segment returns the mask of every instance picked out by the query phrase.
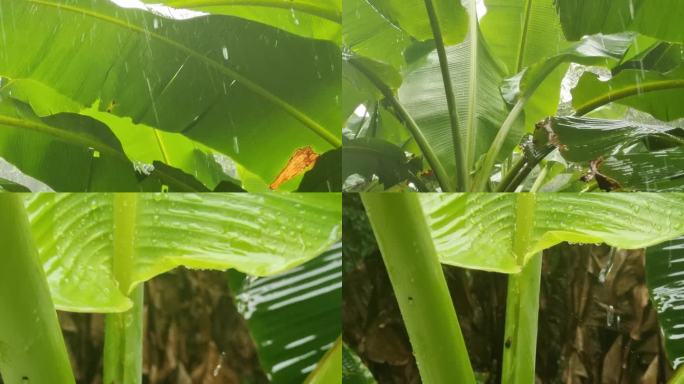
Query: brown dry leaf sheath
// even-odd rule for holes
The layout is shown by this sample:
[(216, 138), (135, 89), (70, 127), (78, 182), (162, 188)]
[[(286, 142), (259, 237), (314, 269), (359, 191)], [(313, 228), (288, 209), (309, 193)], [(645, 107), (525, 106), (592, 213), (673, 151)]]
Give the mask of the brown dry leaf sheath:
[(279, 188), (279, 186), (291, 179), (313, 168), (317, 160), (320, 155), (314, 152), (310, 146), (306, 146), (295, 150), (295, 151), (277, 177), (269, 186), (270, 190), (275, 190)]

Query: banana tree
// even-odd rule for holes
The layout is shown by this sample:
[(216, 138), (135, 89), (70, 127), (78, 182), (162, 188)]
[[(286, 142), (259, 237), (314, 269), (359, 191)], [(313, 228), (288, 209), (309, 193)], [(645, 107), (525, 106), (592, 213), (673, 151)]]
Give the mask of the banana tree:
[(527, 193), (521, 194), (472, 193), (464, 194), (388, 194), (364, 193), (362, 199), (390, 277), (423, 382), (429, 383), (452, 382), (475, 383), (475, 378), (440, 263), (473, 269), (505, 273), (509, 275), (503, 353), (502, 383), (534, 383), (542, 251), (563, 241), (577, 243), (605, 243), (615, 247), (634, 249), (659, 244), (682, 235), (684, 231), (684, 195), (675, 193), (637, 194), (566, 193), (562, 194)]
[[(541, 191), (597, 189), (610, 190), (681, 190), (682, 131), (678, 120), (684, 112), (679, 101), (683, 85), (681, 39), (684, 29), (675, 22), (662, 29), (663, 21), (682, 12), (679, 4), (650, 4), (645, 1), (587, 2), (568, 0), (499, 1), (495, 0), (456, 2), (441, 0), (410, 1), (410, 13), (383, 0), (344, 0), (343, 114), (348, 121), (344, 130), (345, 152), (343, 167), (345, 190), (490, 191), (529, 190), (536, 180)], [(359, 162), (360, 156), (374, 161)]]
[[(142, 379), (142, 318), (144, 281), (178, 266), (207, 269), (234, 269), (251, 276), (271, 275), (290, 270), (326, 251), (340, 239), (340, 196), (336, 194), (281, 194), (37, 194), (33, 195), (1, 194), (3, 260), (0, 304), (5, 309), (0, 326), (0, 372), (5, 382), (51, 382), (58, 379), (64, 383), (74, 382), (54, 308), (68, 311), (106, 313), (103, 379), (108, 382), (140, 383)], [(329, 366), (341, 358), (341, 350), (332, 347), (336, 334), (326, 347), (331, 350), (311, 376), (330, 374)], [(317, 356), (321, 346), (316, 346), (313, 355)]]
[[(341, 4), (336, 0), (314, 1), (197, 2), (189, 0), (154, 2), (107, 0), (15, 0), (0, 4), (3, 49), (0, 58), (0, 155), (25, 173), (60, 191), (219, 191), (284, 189), (297, 190), (303, 174), (312, 169), (320, 157), (340, 146), (339, 100)], [(326, 170), (319, 178), (335, 180), (340, 178)], [(339, 186), (323, 183), (328, 189), (339, 190)]]

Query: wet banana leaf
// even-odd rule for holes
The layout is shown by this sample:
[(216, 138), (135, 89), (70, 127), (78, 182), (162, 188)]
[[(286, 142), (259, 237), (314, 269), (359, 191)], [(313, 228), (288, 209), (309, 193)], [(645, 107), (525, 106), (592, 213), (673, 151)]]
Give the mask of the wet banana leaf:
[(684, 112), (681, 107), (684, 97), (684, 67), (665, 74), (653, 71), (630, 69), (623, 70), (609, 80), (603, 82), (595, 75), (591, 73), (585, 73), (581, 78), (578, 84), (572, 91), (572, 104), (578, 115), (582, 115), (610, 102), (617, 102), (650, 114), (661, 121), (670, 121), (684, 117)]
[[(400, 2), (389, 0), (366, 0), (385, 18), (390, 21), (397, 27), (405, 31), (418, 40), (422, 41), (434, 39), (424, 0), (407, 0)], [(445, 0), (432, 0), (443, 37), (446, 45), (452, 45), (461, 42), (465, 36), (468, 28), (468, 16), (465, 9), (460, 2)]]
[(342, 18), (341, 14), (342, 0), (217, 0), (206, 1), (190, 0), (143, 0), (148, 4), (148, 9), (164, 14), (164, 13), (175, 13), (159, 5), (177, 9), (226, 15), (235, 16), (269, 25), (307, 38), (324, 39), (339, 42)]
[(560, 148), (560, 153), (565, 159), (576, 162), (594, 160), (601, 156), (607, 156), (640, 142), (646, 142), (650, 140), (656, 140), (665, 146), (676, 147), (684, 147), (684, 131), (680, 128), (662, 124), (651, 124), (628, 121), (570, 117), (559, 117), (551, 119), (551, 141)]
[[(681, 44), (673, 44), (660, 42), (652, 45), (635, 56), (612, 69), (612, 76), (609, 80), (600, 79), (589, 73), (584, 74), (577, 85), (572, 91), (573, 99), (573, 106), (579, 115), (591, 112), (596, 108), (611, 102), (616, 102), (650, 114), (660, 120), (669, 121), (683, 117), (680, 106), (684, 93), (684, 57)], [(637, 40), (633, 46), (639, 45)]]
[[(0, 76), (10, 80), (31, 80), (61, 95), (49, 109), (53, 112), (87, 108), (99, 101), (99, 109), (163, 131), (180, 133), (230, 157), (268, 183), (274, 180), (296, 149), (308, 146), (318, 154), (340, 145), (338, 100), (339, 94), (340, 48), (330, 42), (307, 39), (258, 23), (230, 16), (212, 15), (182, 20), (166, 18), (145, 10), (122, 8), (103, 0), (26, 0), (0, 3), (4, 47), (0, 54)], [(76, 106), (65, 103), (64, 98), (75, 101)]]
[[(99, 103), (87, 109), (81, 109), (76, 102), (57, 93), (52, 89), (36, 81), (25, 79), (11, 80), (0, 89), (0, 94), (15, 101), (28, 103), (35, 114), (41, 117), (47, 117), (63, 110), (91, 117), (104, 123), (120, 141), (126, 156), (133, 162), (150, 165), (156, 162), (162, 162), (166, 165), (177, 168), (191, 174), (204, 185), (203, 189), (213, 189), (220, 182), (229, 178), (215, 159), (211, 149), (178, 133), (167, 132), (141, 124), (133, 124), (130, 118), (119, 117), (108, 112), (99, 110)], [(73, 163), (64, 168), (79, 167), (80, 163), (72, 159)], [(40, 133), (51, 139), (50, 131)], [(91, 146), (94, 150), (101, 150), (96, 143)], [(118, 189), (113, 184), (110, 190), (122, 190), (123, 186)], [(39, 169), (28, 171), (36, 176)], [(52, 187), (60, 192), (65, 190), (60, 187)], [(140, 164), (139, 168), (146, 168)]]
[(65, 113), (44, 117), (36, 116), (28, 105), (5, 97), (0, 102), (0, 156), (17, 167), (22, 172), (43, 182), (55, 190), (68, 191), (137, 191), (138, 183), (133, 165), (126, 156), (120, 142), (104, 124), (91, 118), (71, 113)]
[[(558, 43), (555, 49), (556, 53), (550, 54), (536, 62), (532, 63), (514, 76), (507, 79), (502, 88), (502, 92), (506, 101), (512, 104), (522, 98), (528, 99), (525, 106), (526, 121), (525, 125), (527, 130), (531, 130), (535, 123), (548, 116), (554, 115), (557, 111), (560, 98), (559, 90), (563, 76), (566, 71), (569, 63), (576, 63), (586, 65), (607, 66), (620, 60), (633, 42), (634, 38), (631, 34), (621, 34), (606, 36), (589, 36), (574, 44)], [(553, 48), (549, 53), (554, 52)]]
[(684, 236), (647, 248), (646, 253), (646, 281), (652, 301), (657, 309), (658, 322), (663, 332), (666, 351), (671, 365), (675, 369), (684, 365), (684, 278)]
[(608, 158), (600, 165), (599, 170), (602, 174), (615, 180), (627, 190), (649, 191), (656, 192), (667, 192), (684, 191), (684, 148), (678, 147), (659, 151), (618, 154)]
[(247, 277), (240, 283), (235, 283), (235, 277), (231, 275), (231, 284), (235, 293), (238, 310), (248, 322), (251, 333), (255, 341), (262, 366), (273, 382), (294, 383), (304, 382), (308, 375), (313, 375), (318, 363), (333, 346), (342, 332), (340, 320), (342, 293), (342, 263), (341, 244), (337, 243), (321, 255), (302, 265), (278, 275), (258, 278)]
[[(455, 93), (461, 136), (467, 156), (466, 162), (473, 165), (489, 148), (501, 125), (508, 115), (509, 109), (501, 94), (499, 87), (504, 79), (504, 72), (489, 52), (485, 42), (478, 34), (478, 38), (470, 38), (460, 44), (447, 48), (446, 52), (451, 74), (451, 85)], [(433, 51), (425, 58), (415, 63), (408, 71), (398, 92), (399, 99), (406, 108), (418, 125), (448, 174), (455, 174), (456, 168), (449, 115), (440, 66), (437, 52)], [(510, 152), (519, 141), (522, 134), (523, 118), (517, 118), (511, 133), (505, 142), (500, 157)]]
[(200, 143), (192, 140), (181, 134), (164, 131), (140, 124), (133, 124), (129, 118), (123, 118), (101, 111), (96, 108), (90, 108), (79, 113), (90, 116), (105, 123), (119, 139), (128, 158), (137, 163), (150, 164), (160, 163), (164, 166), (176, 168), (190, 175), (202, 184), (205, 189), (213, 190), (223, 181), (229, 180), (234, 181), (226, 172), (218, 159), (219, 153)]
[[(494, 57), (500, 60), (506, 69), (506, 76), (511, 77), (521, 72), (532, 65), (543, 61), (558, 54), (568, 44), (563, 37), (559, 20), (552, 0), (533, 1), (529, 2), (521, 0), (495, 0), (486, 2), (487, 11), (480, 21), (481, 31)], [(557, 107), (560, 95), (558, 89), (562, 79), (565, 65), (546, 77), (542, 83), (537, 87), (533, 95), (527, 103), (525, 109), (526, 121), (525, 126), (529, 130), (536, 121), (554, 113)]]
[(411, 36), (403, 30), (395, 25), (367, 0), (344, 0), (343, 5), (344, 13), (343, 40), (344, 46), (355, 54), (390, 66), (398, 72), (407, 64), (403, 54), (404, 50), (412, 43)]
[(684, 41), (684, 26), (678, 22), (680, 16), (684, 11), (684, 3), (678, 0), (662, 0), (658, 1), (644, 0), (556, 0), (556, 4), (565, 35), (569, 40), (579, 40), (582, 36), (600, 33), (608, 34), (626, 31), (638, 32), (650, 36), (669, 41), (678, 42)]
[[(684, 193), (623, 194), (583, 193), (542, 193), (534, 195), (518, 194), (471, 193), (467, 194), (421, 194), (420, 199), (426, 220), (430, 227), (435, 246), (442, 263), (469, 268), (507, 273), (518, 273), (530, 257), (538, 252), (564, 241), (578, 243), (606, 243), (612, 246), (628, 249), (640, 248), (656, 244), (684, 234)], [(514, 254), (513, 245), (517, 236), (528, 236), (529, 247), (519, 254)]]
[(150, 194), (38, 194), (27, 197), (26, 204), (31, 226), (56, 307), (63, 310), (90, 312), (121, 312), (130, 308), (131, 303), (127, 296), (136, 285), (180, 265), (192, 268), (221, 269), (233, 268), (250, 275), (261, 276), (282, 272), (305, 262), (326, 250), (340, 238), (340, 195), (334, 194)]
[(413, 174), (418, 173), (422, 168), (420, 159), (411, 160), (402, 149), (395, 145), (381, 139), (367, 138), (346, 141), (343, 150), (344, 159), (342, 173), (344, 180), (352, 175), (360, 175), (369, 181), (376, 177), (387, 189), (408, 179)]

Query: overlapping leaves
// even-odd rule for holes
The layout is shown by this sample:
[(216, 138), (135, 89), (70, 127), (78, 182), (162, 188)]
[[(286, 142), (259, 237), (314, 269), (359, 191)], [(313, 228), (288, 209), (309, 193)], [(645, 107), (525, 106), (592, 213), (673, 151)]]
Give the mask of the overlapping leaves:
[[(282, 26), (278, 14), (291, 7), (232, 7), (222, 14), (234, 14), (251, 20), (273, 16), (266, 24), (223, 15), (209, 15), (181, 20), (170, 19), (179, 15), (145, 10), (120, 8), (108, 1), (54, 0), (25, 0), (0, 4), (4, 46), (0, 58), (0, 76), (14, 84), (4, 95), (37, 106), (35, 112), (40, 115), (64, 112), (79, 113), (95, 104), (103, 112), (132, 119), (127, 130), (139, 130), (142, 136), (154, 138), (150, 151), (173, 151), (176, 142), (155, 130), (179, 133), (199, 144), (197, 149), (210, 156), (212, 150), (229, 156), (268, 185), (283, 168), (297, 148), (308, 147), (320, 154), (340, 144), (337, 100), (339, 96), (339, 48), (334, 42), (308, 39), (268, 25)], [(324, 10), (311, 18), (324, 18), (339, 13), (339, 3), (314, 3), (301, 0), (297, 3)], [(324, 38), (314, 31), (321, 24), (298, 21), (289, 27), (309, 31), (313, 37)], [(79, 162), (65, 156), (55, 156), (54, 163), (66, 168), (80, 166)], [(171, 164), (194, 176), (195, 170), (187, 160)], [(63, 141), (63, 137), (46, 134), (45, 140)], [(326, 34), (332, 39), (335, 27), (331, 26)], [(169, 5), (186, 5), (186, 2), (170, 2)], [(155, 160), (166, 162), (164, 156), (156, 156)], [(187, 149), (180, 156), (187, 157)]]

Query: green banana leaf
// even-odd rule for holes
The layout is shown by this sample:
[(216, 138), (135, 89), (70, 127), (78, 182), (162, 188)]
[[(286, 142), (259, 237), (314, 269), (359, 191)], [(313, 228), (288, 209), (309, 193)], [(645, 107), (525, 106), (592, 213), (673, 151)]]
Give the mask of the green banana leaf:
[[(121, 312), (131, 308), (131, 303), (127, 296), (136, 285), (180, 265), (192, 268), (217, 269), (234, 268), (249, 275), (262, 276), (281, 272), (307, 261), (330, 247), (340, 238), (340, 195), (334, 194), (102, 194), (36, 194), (27, 197), (26, 204), (35, 240), (48, 280), (55, 305), (58, 309), (82, 312)], [(130, 231), (131, 260), (114, 255), (124, 246), (117, 238), (117, 229)]]
[(15, 166), (22, 172), (43, 182), (55, 190), (68, 191), (137, 191), (138, 183), (133, 165), (125, 155), (120, 142), (104, 124), (91, 118), (71, 113), (66, 113), (43, 117), (36, 116), (28, 105), (5, 97), (0, 102), (0, 156)]
[(360, 139), (346, 141), (343, 149), (344, 159), (342, 171), (343, 179), (355, 174), (360, 175), (369, 181), (377, 176), (379, 182), (383, 184), (385, 188), (389, 188), (405, 180), (422, 169), (420, 160), (416, 161), (409, 158), (403, 150), (395, 145), (384, 140), (372, 138), (362, 138)]
[[(499, 88), (504, 79), (504, 72), (491, 55), (478, 32), (477, 37), (468, 39), (462, 43), (446, 49), (451, 78), (451, 85), (455, 93), (462, 143), (465, 143), (468, 164), (474, 164), (488, 150), (502, 123), (508, 114), (508, 107), (501, 95)], [(398, 92), (399, 99), (414, 119), (448, 174), (455, 174), (456, 168), (449, 116), (440, 66), (437, 52), (433, 51), (426, 57), (416, 62), (410, 67)], [(511, 151), (519, 141), (522, 134), (522, 118), (517, 119), (511, 134), (507, 136), (500, 158)]]
[[(400, 2), (393, 0), (365, 0), (396, 27), (405, 31), (417, 40), (422, 41), (434, 39), (424, 0), (404, 0)], [(445, 44), (453, 45), (462, 41), (466, 34), (469, 22), (467, 13), (460, 1), (440, 0), (432, 0)]]
[(596, 75), (589, 73), (584, 74), (577, 85), (572, 91), (572, 104), (578, 114), (583, 114), (594, 109), (599, 106), (612, 102), (617, 102), (650, 114), (661, 121), (670, 121), (684, 117), (684, 111), (681, 107), (684, 96), (684, 68), (666, 74), (662, 74), (654, 71), (627, 69), (620, 72), (608, 81), (601, 81)]
[[(579, 243), (606, 243), (612, 246), (628, 249), (641, 248), (659, 243), (684, 234), (684, 194), (676, 193), (612, 194), (594, 193), (539, 193), (523, 200), (526, 204), (519, 203), (519, 194), (491, 193), (471, 193), (467, 194), (421, 194), (419, 198), (438, 254), (442, 263), (469, 268), (507, 273), (518, 273), (532, 255), (563, 241)], [(519, 254), (513, 252), (514, 241), (519, 236), (529, 236), (529, 247)]]
[[(77, 112), (99, 102), (99, 109), (158, 129), (179, 133), (229, 156), (268, 183), (278, 175), (296, 149), (307, 146), (319, 153), (340, 145), (339, 132), (339, 47), (329, 42), (307, 39), (261, 24), (229, 16), (207, 16), (183, 20), (165, 19), (148, 11), (121, 8), (105, 0), (27, 0), (18, 2), (1, 2), (0, 9), (4, 44), (0, 56), (0, 76), (13, 80), (29, 79), (53, 90), (64, 97), (55, 101), (52, 111)], [(64, 98), (74, 101), (78, 110), (66, 110)], [(39, 92), (28, 90), (24, 94), (35, 95)]]
[(657, 311), (658, 322), (664, 334), (664, 341), (668, 357), (673, 368), (676, 369), (684, 364), (684, 278), (684, 236), (647, 248), (646, 253), (646, 282), (649, 289), (649, 293)]
[(306, 38), (324, 39), (339, 42), (341, 26), (341, 0), (143, 0), (149, 4), (148, 9), (162, 13), (166, 11), (158, 5), (209, 13), (235, 16), (269, 25)]
[(598, 169), (602, 174), (615, 180), (628, 189), (657, 192), (669, 192), (684, 191), (684, 148), (679, 147), (650, 152), (620, 153), (606, 159)]
[(661, 0), (657, 1), (647, 0), (555, 0), (565, 36), (570, 40), (579, 40), (582, 36), (600, 33), (608, 34), (626, 31), (632, 31), (665, 40), (675, 42), (684, 41), (684, 26), (679, 21), (681, 16), (684, 12), (684, 3), (678, 0)]
[(80, 114), (92, 117), (106, 124), (120, 141), (127, 156), (133, 162), (148, 164), (160, 162), (167, 166), (177, 168), (191, 175), (204, 185), (206, 189), (213, 190), (223, 181), (236, 182), (223, 168), (216, 159), (219, 153), (200, 143), (192, 140), (181, 134), (164, 131), (140, 124), (133, 124), (130, 118), (122, 118), (100, 110), (95, 106), (80, 112)]
[(560, 23), (552, 0), (537, 0), (533, 1), (515, 0), (491, 0), (486, 2), (487, 11), (480, 21), (480, 29), (493, 55), (501, 60), (506, 69), (507, 75), (511, 76), (520, 72), (526, 67), (559, 53), (563, 47), (567, 45), (563, 38)]
[(252, 335), (255, 341), (262, 366), (274, 383), (301, 383), (313, 372), (317, 364), (332, 347), (341, 333), (340, 313), (341, 309), (342, 265), (341, 244), (337, 243), (324, 253), (302, 265), (278, 275), (258, 278), (248, 277), (237, 283), (235, 276), (231, 276), (231, 284), (236, 295), (237, 308), (247, 321)]
[(589, 36), (574, 44), (563, 44), (564, 48), (524, 68), (522, 72), (506, 80), (502, 88), (502, 92), (506, 101), (512, 104), (522, 97), (530, 99), (525, 103), (526, 125), (527, 130), (532, 130), (535, 123), (548, 116), (554, 115), (557, 111), (560, 98), (560, 88), (562, 78), (567, 69), (567, 63), (576, 63), (586, 65), (599, 65), (606, 66), (620, 60), (635, 40), (632, 34), (620, 34), (605, 36)]
[(684, 136), (681, 128), (660, 124), (653, 124), (634, 122), (623, 120), (611, 120), (576, 117), (556, 117), (551, 119), (550, 127), (554, 136), (554, 143), (559, 147), (561, 155), (567, 160), (576, 162), (594, 160), (601, 156), (608, 156), (621, 149), (627, 148), (638, 142), (650, 140), (656, 140), (664, 145), (672, 147), (684, 147)]
[[(480, 24), (481, 31), (493, 56), (499, 59), (505, 67), (507, 77), (514, 76), (533, 64), (543, 61), (560, 53), (568, 44), (563, 37), (561, 27), (552, 0), (531, 1), (515, 0), (494, 0), (486, 2), (487, 12), (482, 18)], [(525, 106), (525, 127), (529, 130), (538, 121), (544, 117), (554, 114), (558, 105), (560, 95), (559, 88), (566, 66), (561, 66), (548, 75), (534, 93)]]
[[(147, 164), (158, 162), (190, 173), (204, 185), (191, 191), (200, 191), (206, 189), (214, 189), (222, 181), (231, 179), (216, 161), (211, 149), (180, 134), (162, 131), (142, 124), (133, 124), (130, 118), (119, 117), (104, 111), (100, 111), (96, 102), (95, 106), (80, 111), (80, 114), (98, 120), (108, 126), (98, 129), (104, 133), (108, 127), (120, 141), (126, 155), (132, 162)], [(11, 80), (0, 89), (0, 93), (8, 98), (7, 103), (16, 102), (28, 102), (35, 114), (41, 117), (47, 117), (56, 113), (61, 109), (75, 112), (79, 111), (78, 104), (36, 81), (25, 79)], [(50, 163), (65, 169), (77, 168), (84, 165), (78, 158), (61, 156), (49, 159)], [(72, 137), (52, 131), (38, 131), (46, 138), (68, 143), (77, 142), (77, 137)], [(35, 170), (29, 168), (26, 172), (37, 176), (44, 165), (38, 165)], [(58, 185), (52, 185), (53, 189), (60, 191), (73, 191)], [(116, 185), (112, 185), (110, 189), (104, 191), (117, 190)], [(12, 113), (10, 106), (7, 113)], [(84, 118), (79, 121), (90, 121)], [(130, 170), (123, 173), (129, 174)], [(76, 191), (87, 191), (90, 189)], [(79, 120), (75, 115), (74, 119)]]
[[(610, 102), (615, 102), (649, 113), (658, 119), (666, 121), (670, 121), (684, 116), (680, 107), (684, 94), (684, 58), (682, 54), (682, 44), (660, 43), (653, 45), (612, 69), (612, 78), (603, 81), (591, 73), (585, 73), (580, 79), (576, 87), (572, 90), (573, 106), (578, 115), (582, 115)], [(639, 43), (638, 39), (635, 44)]]
[(412, 43), (410, 35), (401, 29), (392, 24), (389, 19), (370, 4), (368, 0), (344, 0), (343, 5), (344, 14), (343, 33), (343, 43), (346, 49), (355, 54), (390, 66), (399, 72), (407, 64), (402, 52)]

